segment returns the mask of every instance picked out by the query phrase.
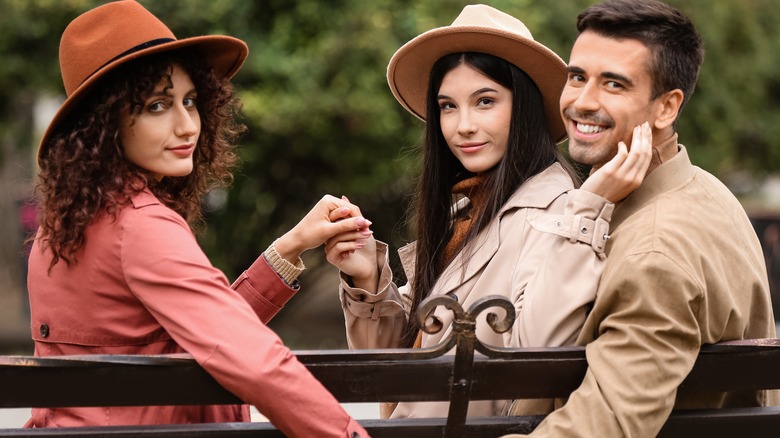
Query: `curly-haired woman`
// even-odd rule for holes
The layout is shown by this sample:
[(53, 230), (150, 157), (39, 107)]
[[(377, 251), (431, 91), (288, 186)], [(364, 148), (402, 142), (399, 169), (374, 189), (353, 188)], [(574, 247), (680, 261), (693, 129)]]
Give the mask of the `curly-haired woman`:
[[(93, 9), (76, 18), (63, 33), (60, 49), (60, 65), (68, 97), (50, 124), (39, 149), (40, 174), (37, 188), (40, 227), (30, 255), (28, 281), (36, 356), (95, 354), (147, 354), (190, 353), (218, 382), (246, 402), (254, 405), (288, 436), (368, 436), (363, 429), (345, 413), (333, 396), (302, 366), (265, 323), (299, 290), (296, 278), (303, 268), (299, 254), (324, 243), (331, 236), (350, 229), (369, 235), (368, 220), (353, 215), (354, 205), (327, 195), (295, 227), (275, 241), (231, 287), (223, 273), (211, 265), (197, 243), (189, 227), (200, 219), (200, 199), (211, 189), (231, 182), (231, 169), (235, 162), (234, 141), (243, 128), (234, 121), (236, 102), (229, 80), (242, 65), (249, 51), (242, 41), (226, 36), (206, 36), (177, 40), (167, 27), (135, 1), (119, 1)], [(248, 405), (218, 406), (164, 406), (34, 409), (29, 427), (249, 421)], [(331, 223), (329, 214), (343, 220)]]

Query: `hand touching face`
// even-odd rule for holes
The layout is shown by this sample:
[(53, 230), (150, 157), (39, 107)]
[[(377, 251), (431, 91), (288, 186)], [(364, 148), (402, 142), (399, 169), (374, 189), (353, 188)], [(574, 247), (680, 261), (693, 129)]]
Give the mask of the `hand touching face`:
[(651, 51), (638, 40), (626, 39), (618, 40), (602, 36), (591, 31), (585, 31), (579, 36), (572, 49), (568, 68), (568, 78), (560, 99), (561, 112), (569, 135), (569, 153), (576, 162), (592, 166), (602, 166), (617, 154), (619, 141), (630, 145), (635, 127), (649, 121), (649, 128), (657, 131), (659, 127), (659, 117), (665, 101), (660, 97), (652, 99), (652, 77), (649, 70)]
[(603, 165), (593, 166), (591, 174), (580, 189), (594, 193), (613, 203), (619, 202), (640, 186), (646, 175), (652, 156), (652, 135), (650, 125), (646, 122), (634, 128), (632, 138), (632, 143), (630, 150), (624, 142), (619, 141), (617, 152), (613, 158)]

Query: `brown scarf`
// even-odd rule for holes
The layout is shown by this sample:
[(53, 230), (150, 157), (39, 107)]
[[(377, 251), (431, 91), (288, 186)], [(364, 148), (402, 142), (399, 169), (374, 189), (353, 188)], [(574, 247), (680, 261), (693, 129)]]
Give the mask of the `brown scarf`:
[[(453, 233), (444, 251), (442, 259), (440, 260), (442, 271), (455, 257), (465, 244), (465, 239), (473, 225), (473, 220), (478, 217), (480, 212), (484, 208), (487, 194), (484, 188), (485, 175), (478, 175), (461, 181), (455, 184), (452, 189), (452, 194), (465, 196), (470, 202), (470, 206), (455, 219), (453, 226)], [(390, 403), (380, 403), (380, 418), (386, 419), (390, 417), (397, 405), (397, 401)], [(423, 330), (419, 330), (412, 348), (421, 348)]]
[(456, 195), (462, 195), (470, 200), (470, 205), (465, 212), (455, 219), (453, 226), (453, 233), (445, 249), (441, 261), (442, 269), (452, 262), (456, 255), (464, 246), (466, 237), (471, 230), (474, 221), (480, 214), (484, 208), (487, 196), (488, 195), (484, 189), (485, 175), (478, 175), (458, 182), (452, 189), (452, 193)]
[[(452, 262), (455, 257), (465, 244), (465, 239), (471, 229), (475, 220), (484, 208), (488, 193), (484, 189), (485, 175), (478, 175), (461, 181), (455, 184), (452, 189), (452, 193), (456, 195), (461, 195), (469, 199), (470, 206), (455, 219), (453, 226), (453, 233), (445, 249), (442, 257), (439, 263), (441, 263), (441, 271)], [(422, 330), (420, 330), (414, 343), (413, 348), (420, 348), (422, 340)]]

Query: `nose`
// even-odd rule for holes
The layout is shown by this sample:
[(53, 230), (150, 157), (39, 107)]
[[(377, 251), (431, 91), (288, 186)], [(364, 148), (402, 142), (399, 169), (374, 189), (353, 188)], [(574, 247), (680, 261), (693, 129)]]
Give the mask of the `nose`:
[(200, 121), (199, 114), (196, 108), (189, 109), (180, 104), (176, 108), (175, 135), (182, 138), (188, 138), (195, 136), (199, 133)]
[(572, 105), (578, 112), (590, 112), (597, 111), (600, 105), (598, 97), (598, 91), (595, 83), (590, 82), (581, 87), (576, 89)]
[(457, 130), (459, 134), (463, 136), (467, 136), (475, 133), (477, 129), (475, 121), (473, 116), (470, 111), (466, 110), (462, 110), (459, 114)]

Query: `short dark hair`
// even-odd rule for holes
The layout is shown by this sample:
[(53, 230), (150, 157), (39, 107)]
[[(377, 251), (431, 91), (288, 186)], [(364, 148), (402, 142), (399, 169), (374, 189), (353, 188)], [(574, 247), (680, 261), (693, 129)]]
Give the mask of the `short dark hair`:
[(653, 80), (652, 100), (673, 89), (680, 89), (684, 95), (681, 110), (693, 93), (704, 56), (704, 51), (701, 38), (690, 19), (678, 10), (667, 4), (654, 0), (608, 0), (587, 8), (578, 17), (577, 28), (580, 33), (589, 30), (610, 38), (638, 40), (649, 48), (652, 57), (650, 69)]

